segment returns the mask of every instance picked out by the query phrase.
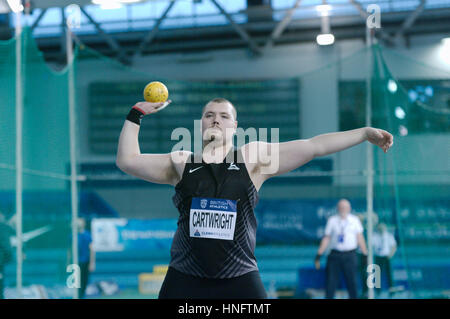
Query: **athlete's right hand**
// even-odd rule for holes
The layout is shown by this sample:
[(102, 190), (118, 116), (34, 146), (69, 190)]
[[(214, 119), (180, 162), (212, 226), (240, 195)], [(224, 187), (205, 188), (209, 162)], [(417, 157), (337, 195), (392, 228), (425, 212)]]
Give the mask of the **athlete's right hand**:
[(159, 102), (155, 103), (143, 101), (144, 102), (139, 102), (135, 104), (134, 108), (142, 112), (146, 115), (158, 112), (160, 111), (169, 105), (169, 104), (173, 101), (169, 100), (165, 102)]

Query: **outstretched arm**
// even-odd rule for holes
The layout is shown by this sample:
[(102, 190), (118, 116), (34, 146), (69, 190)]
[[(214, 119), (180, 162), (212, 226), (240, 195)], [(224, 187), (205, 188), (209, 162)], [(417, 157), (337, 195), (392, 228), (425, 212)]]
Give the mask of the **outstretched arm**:
[(303, 165), (317, 157), (323, 156), (338, 152), (367, 141), (380, 147), (386, 153), (393, 144), (393, 136), (388, 132), (380, 129), (369, 127), (356, 129), (347, 131), (323, 134), (309, 139), (296, 140), (280, 143), (272, 143), (256, 142), (258, 146), (258, 154), (266, 154), (258, 157), (258, 165), (261, 166), (260, 173), (266, 175), (266, 179), (275, 176), (280, 175), (295, 169)]
[(325, 134), (317, 136), (311, 139), (311, 141), (314, 145), (315, 157), (319, 156), (323, 156), (341, 151), (361, 143), (367, 140), (367, 141), (380, 147), (386, 153), (389, 148), (393, 145), (393, 136), (386, 131), (370, 127), (365, 127), (363, 128), (340, 132)]

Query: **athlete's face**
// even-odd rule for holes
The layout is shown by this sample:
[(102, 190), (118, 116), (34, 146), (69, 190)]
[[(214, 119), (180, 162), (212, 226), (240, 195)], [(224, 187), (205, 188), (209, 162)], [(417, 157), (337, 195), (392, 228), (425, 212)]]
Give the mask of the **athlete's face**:
[(211, 141), (211, 140), (224, 142), (231, 141), (233, 135), (236, 131), (237, 126), (237, 122), (235, 118), (235, 114), (233, 106), (229, 103), (225, 102), (220, 103), (212, 102), (207, 105), (204, 110), (202, 117), (202, 132), (203, 140)]

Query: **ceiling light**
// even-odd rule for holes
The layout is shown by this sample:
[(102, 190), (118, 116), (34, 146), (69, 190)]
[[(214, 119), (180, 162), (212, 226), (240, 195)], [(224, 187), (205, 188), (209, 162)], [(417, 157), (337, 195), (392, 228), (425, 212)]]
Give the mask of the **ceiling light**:
[(330, 45), (334, 43), (334, 35), (329, 33), (330, 34), (319, 34), (316, 38), (317, 43), (320, 45)]

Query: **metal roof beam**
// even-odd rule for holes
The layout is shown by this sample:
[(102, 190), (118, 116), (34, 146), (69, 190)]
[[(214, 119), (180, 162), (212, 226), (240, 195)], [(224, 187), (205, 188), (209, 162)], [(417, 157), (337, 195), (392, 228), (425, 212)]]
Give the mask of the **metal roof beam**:
[(175, 3), (175, 1), (174, 0), (169, 2), (169, 4), (161, 16), (156, 22), (154, 27), (153, 28), (144, 39), (140, 45), (138, 50), (137, 51), (134, 55), (134, 56), (138, 55), (142, 55), (145, 48), (147, 46), (154, 40), (159, 30), (160, 25), (167, 16), (170, 10), (171, 10)]
[(402, 25), (398, 31), (396, 32), (395, 37), (396, 41), (399, 42), (406, 30), (408, 30), (414, 23), (419, 16), (424, 10), (426, 2), (426, 0), (421, 0), (420, 3), (414, 11), (407, 17)]
[(267, 49), (273, 46), (274, 41), (279, 38), (282, 33), (291, 21), (293, 15), (298, 7), (300, 6), (301, 0), (297, 0), (293, 7), (288, 11), (282, 21), (280, 21), (271, 34), (265, 45), (265, 49)]
[(47, 8), (45, 9), (43, 9), (39, 15), (33, 23), (30, 28), (31, 33), (38, 25), (46, 13), (47, 12)]
[(234, 22), (234, 21), (228, 12), (225, 11), (222, 6), (218, 4), (219, 3), (215, 0), (211, 0), (211, 1), (227, 19), (231, 24), (234, 29), (248, 44), (251, 51), (257, 55), (259, 55), (262, 53), (260, 48), (258, 46), (249, 35), (241, 26)]
[(86, 11), (83, 7), (80, 7), (80, 9), (83, 13), (94, 26), (99, 34), (105, 39), (108, 44), (114, 51), (118, 52), (122, 49), (121, 48), (118, 42), (110, 35), (103, 30), (98, 22), (95, 21)]

